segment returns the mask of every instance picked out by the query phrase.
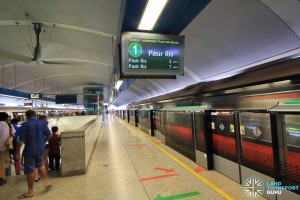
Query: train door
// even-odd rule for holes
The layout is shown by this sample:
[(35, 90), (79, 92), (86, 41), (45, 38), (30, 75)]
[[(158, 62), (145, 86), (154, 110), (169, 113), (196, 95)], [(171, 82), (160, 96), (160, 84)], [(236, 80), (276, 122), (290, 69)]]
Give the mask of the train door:
[(159, 112), (157, 110), (153, 110), (151, 111), (153, 115), (152, 124), (153, 122), (152, 126), (153, 124), (153, 136), (158, 137), (158, 133), (159, 119), (159, 114), (158, 116)]
[(165, 107), (160, 110), (160, 129), (159, 138), (168, 146), (194, 161), (196, 161), (195, 149), (195, 145), (193, 125), (194, 124), (193, 119), (193, 112), (190, 110), (186, 110), (186, 107), (182, 108), (178, 107)]
[(135, 121), (134, 123), (136, 128), (137, 127), (139, 126), (139, 111), (137, 110), (134, 111)]
[(300, 199), (300, 105), (287, 105), (285, 106), (278, 106), (271, 109), (271, 116), (272, 122), (274, 121), (277, 123), (272, 123), (272, 131), (276, 141), (278, 142), (277, 147), (274, 152), (276, 156), (275, 163), (275, 178), (278, 184), (284, 187), (286, 189), (281, 190), (281, 194), (276, 195), (278, 200), (291, 199)]
[(158, 129), (158, 137), (161, 141), (164, 145), (165, 143), (165, 134), (164, 134), (166, 131), (166, 119), (167, 115), (165, 114), (168, 112), (164, 111), (159, 111), (157, 117), (158, 115), (158, 122), (159, 120), (158, 126), (159, 124)]
[(134, 126), (136, 125), (135, 112), (135, 110), (129, 110), (129, 123)]
[(126, 120), (126, 116), (127, 118), (126, 114), (126, 110), (122, 110), (122, 119), (125, 120)]
[(150, 133), (149, 131), (150, 136), (154, 136), (155, 132), (154, 127), (155, 129), (154, 125), (155, 121), (154, 123), (154, 110), (150, 110), (149, 113), (149, 117), (150, 129)]
[(126, 110), (127, 118), (128, 119), (126, 119), (129, 124), (130, 122), (130, 110)]
[(195, 150), (195, 144), (193, 130), (193, 112), (187, 111), (176, 110), (173, 110), (165, 112), (165, 133), (164, 131), (165, 137), (165, 144), (193, 161), (196, 161)]
[(236, 182), (240, 182), (240, 171), (238, 161), (237, 150), (237, 146), (235, 126), (235, 113), (232, 111), (226, 111), (211, 111), (211, 120), (212, 142), (213, 161), (214, 169), (217, 171), (236, 181)]
[(204, 112), (204, 110), (200, 110), (202, 111), (195, 111), (194, 114), (194, 129), (195, 141), (195, 145), (196, 163), (208, 170), (213, 169), (212, 150), (208, 148), (212, 146), (211, 144), (212, 142), (211, 131), (210, 126), (206, 126), (206, 120), (210, 122), (210, 113), (208, 112)]
[(140, 109), (139, 112), (139, 129), (146, 133), (146, 134), (150, 134), (148, 135), (152, 136), (151, 133), (152, 132), (151, 129), (152, 129), (151, 126), (151, 111), (148, 109)]
[[(274, 160), (273, 147), (272, 140), (273, 142), (271, 127), (270, 114), (265, 111), (240, 111), (238, 115), (239, 121), (240, 152), (241, 172), (241, 184), (253, 177), (257, 178), (257, 180), (261, 180), (264, 184), (265, 183), (275, 182), (274, 175)], [(270, 195), (265, 192), (261, 194), (269, 199), (276, 199), (276, 195)]]

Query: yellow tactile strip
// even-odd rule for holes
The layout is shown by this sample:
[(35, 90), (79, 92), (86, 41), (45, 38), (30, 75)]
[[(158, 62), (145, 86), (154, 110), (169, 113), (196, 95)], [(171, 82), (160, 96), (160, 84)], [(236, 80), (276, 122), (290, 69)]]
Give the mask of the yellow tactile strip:
[(123, 120), (119, 120), (129, 128), (138, 134), (154, 146), (159, 150), (169, 157), (185, 169), (212, 189), (224, 198), (230, 200), (234, 200), (234, 198), (216, 186), (211, 182), (206, 179), (202, 176), (196, 172), (184, 163), (179, 160), (161, 147), (143, 134), (145, 133), (130, 124), (126, 123), (125, 124)]

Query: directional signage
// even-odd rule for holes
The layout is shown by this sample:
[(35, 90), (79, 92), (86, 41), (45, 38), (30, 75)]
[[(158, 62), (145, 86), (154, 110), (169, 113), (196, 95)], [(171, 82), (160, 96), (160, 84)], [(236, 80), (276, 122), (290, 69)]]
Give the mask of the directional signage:
[(240, 129), (240, 134), (245, 135), (245, 126), (242, 126), (241, 124)]
[(175, 172), (176, 171), (172, 168), (168, 169), (162, 168), (155, 168), (155, 170), (158, 170), (165, 171), (165, 173)]
[(184, 37), (182, 36), (156, 34), (132, 32), (126, 32), (122, 34), (122, 76), (126, 77), (127, 76), (147, 77), (148, 76), (166, 76), (183, 75), (184, 70), (183, 68), (184, 46)]
[(200, 192), (196, 191), (195, 192), (191, 192), (182, 194), (174, 195), (175, 196), (161, 197), (160, 195), (156, 196), (157, 197), (153, 200), (170, 200), (181, 199), (189, 197), (196, 196), (200, 195)]
[(42, 93), (31, 93), (29, 94), (28, 95), (28, 99), (42, 99), (43, 97), (42, 98)]
[(215, 129), (215, 123), (213, 122), (211, 122), (211, 128), (214, 129)]
[(230, 124), (230, 132), (234, 133), (234, 124)]
[(139, 179), (142, 181), (146, 181), (158, 179), (170, 177), (176, 176), (180, 175), (172, 168), (168, 169), (164, 168), (156, 168), (153, 170), (159, 170), (165, 172), (165, 175), (155, 176), (143, 178)]
[(225, 127), (222, 122), (219, 126), (219, 127), (222, 132), (225, 128)]
[(257, 125), (253, 125), (251, 128), (251, 132), (253, 137), (259, 139), (263, 137), (263, 130), (261, 126)]

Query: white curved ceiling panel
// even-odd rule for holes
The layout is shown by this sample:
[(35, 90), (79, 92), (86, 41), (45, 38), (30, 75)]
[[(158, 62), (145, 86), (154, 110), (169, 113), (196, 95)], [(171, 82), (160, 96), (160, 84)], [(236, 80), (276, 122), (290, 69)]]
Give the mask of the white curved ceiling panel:
[(135, 91), (127, 90), (123, 92), (122, 92), (114, 102), (114, 105), (117, 106), (125, 105), (133, 102), (137, 102), (141, 100), (140, 96), (138, 96), (138, 95)]
[(299, 22), (300, 15), (299, 10), (300, 12), (300, 4), (299, 0), (290, 0), (286, 1), (278, 0), (261, 0), (264, 4), (268, 6), (277, 16), (283, 20), (283, 22), (287, 24), (295, 33), (296, 34), (300, 37), (300, 20)]
[[(299, 27), (300, 11), (299, 4), (296, 0), (286, 1), (274, 0), (253, 1), (227, 0), (214, 0), (185, 28), (181, 34), (185, 36), (185, 65), (187, 68), (185, 76), (177, 76), (177, 80), (155, 80), (155, 84), (151, 83), (146, 86), (142, 84), (140, 80), (136, 80), (132, 85), (137, 87), (144, 88), (154, 96), (158, 95), (162, 90), (154, 86), (158, 85), (165, 91), (170, 92), (182, 87), (198, 82), (214, 80), (234, 75), (251, 66), (252, 67), (259, 63), (261, 64), (268, 61), (294, 54), (296, 50), (300, 52)], [(143, 95), (142, 98), (150, 98)], [(127, 90), (135, 91), (130, 88)], [(287, 12), (291, 9), (291, 13)]]
[(1, 0), (1, 5), (0, 20), (25, 20), (25, 13), (29, 13), (29, 20), (41, 22), (48, 22), (72, 25), (91, 29), (104, 32), (109, 34), (116, 35), (117, 30), (119, 21), (120, 8), (121, 4), (121, 0), (84, 0), (86, 1), (78, 0), (53, 0), (49, 1), (45, 0), (38, 1), (34, 0), (18, 1), (5, 0)]
[(77, 31), (68, 30), (68, 29), (55, 28), (53, 31), (50, 42), (47, 46), (44, 53), (44, 59), (51, 58), (73, 58), (87, 60), (102, 62), (109, 65), (112, 61), (111, 59), (112, 55), (112, 39), (89, 33)]
[(227, 1), (212, 1), (202, 13), (194, 19), (194, 20), (182, 33), (186, 38), (186, 43), (185, 64), (203, 80), (238, 68), (243, 67), (261, 60), (272, 57), (300, 47), (300, 43), (299, 39), (289, 27), (284, 23), (265, 5), (258, 1), (244, 1), (231, 0)]

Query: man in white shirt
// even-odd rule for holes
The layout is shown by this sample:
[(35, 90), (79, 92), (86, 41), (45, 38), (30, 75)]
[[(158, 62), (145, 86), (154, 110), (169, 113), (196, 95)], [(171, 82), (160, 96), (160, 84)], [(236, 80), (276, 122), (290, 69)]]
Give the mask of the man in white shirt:
[(7, 125), (8, 114), (4, 112), (0, 112), (0, 186), (6, 183), (5, 174), (5, 169), (9, 167), (10, 163), (9, 149), (7, 143), (7, 141), (10, 136), (10, 135), (14, 137), (15, 135), (15, 129), (11, 126), (10, 128), (8, 124)]

